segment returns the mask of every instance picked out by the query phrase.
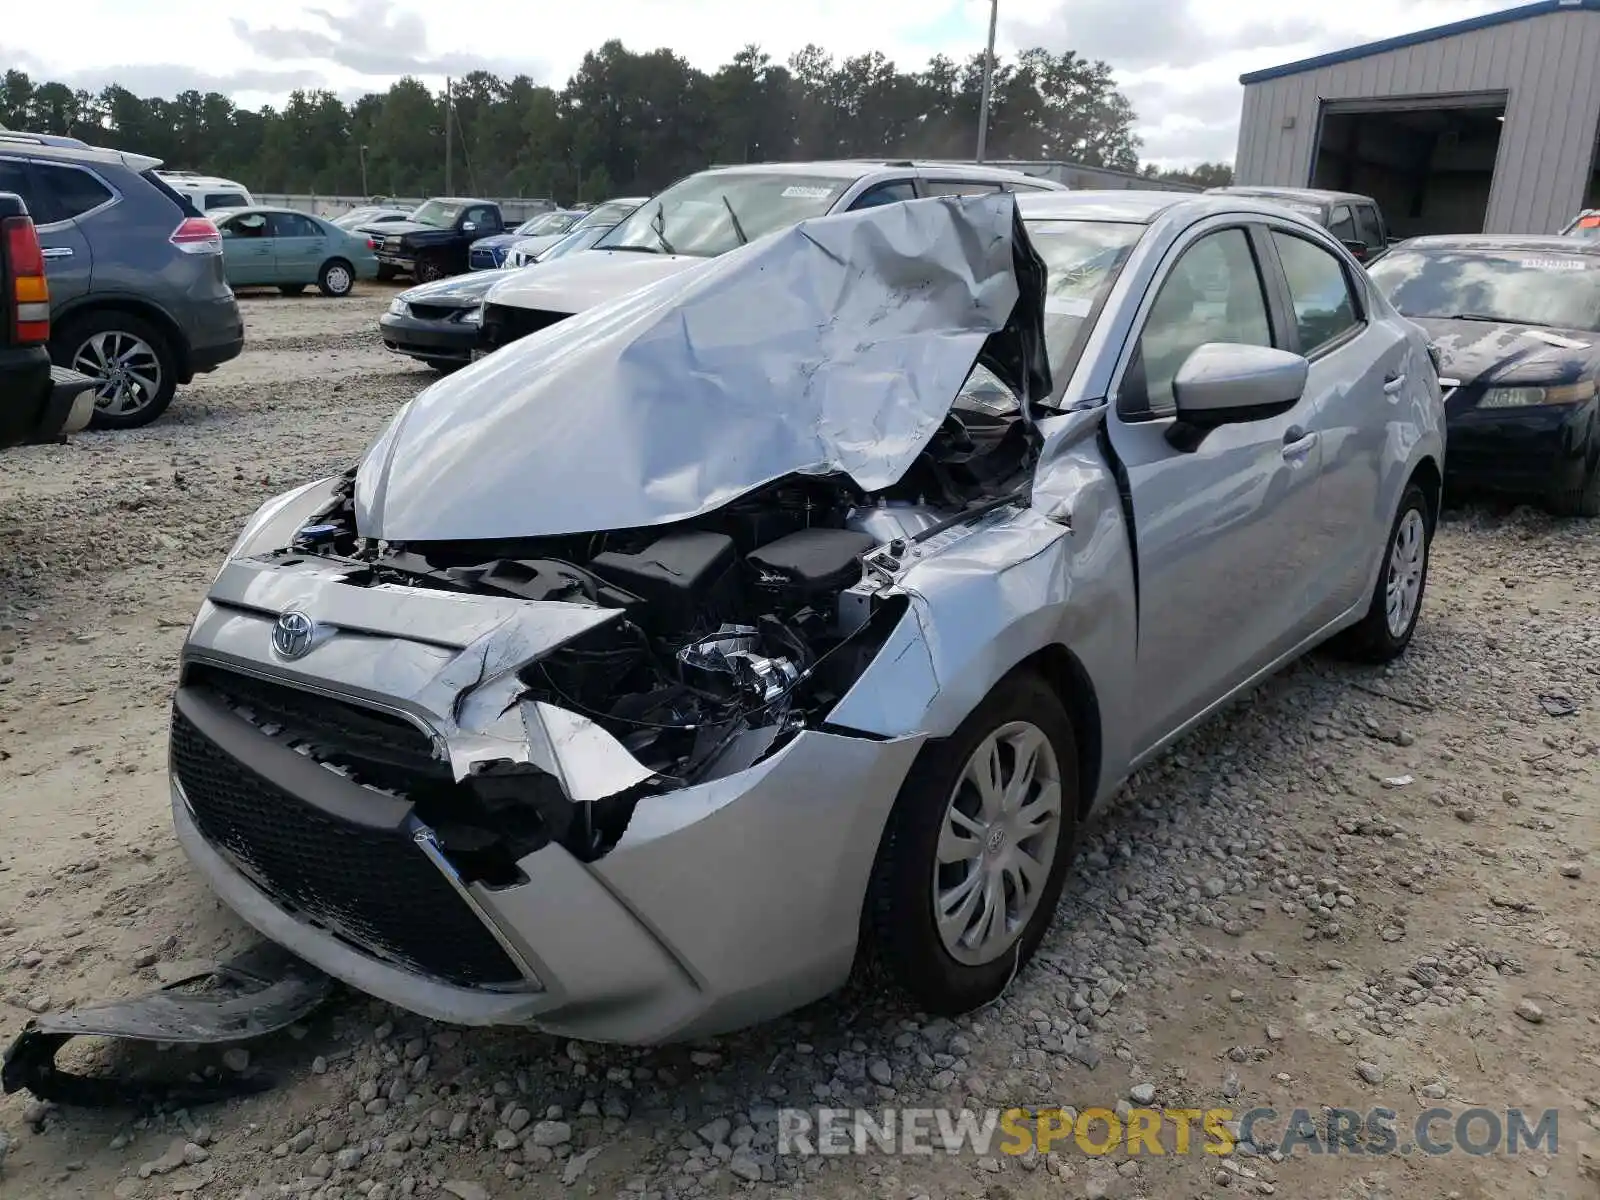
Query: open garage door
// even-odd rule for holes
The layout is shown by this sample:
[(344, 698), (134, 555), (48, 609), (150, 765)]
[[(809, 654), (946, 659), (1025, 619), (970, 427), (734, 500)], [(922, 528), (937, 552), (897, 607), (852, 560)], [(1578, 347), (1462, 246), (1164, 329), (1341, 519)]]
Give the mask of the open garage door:
[(1323, 104), (1310, 186), (1373, 195), (1384, 211), (1393, 237), (1407, 237), (1433, 233), (1475, 233), (1483, 231), (1499, 148), (1507, 95), (1504, 91), (1355, 101), (1327, 101)]

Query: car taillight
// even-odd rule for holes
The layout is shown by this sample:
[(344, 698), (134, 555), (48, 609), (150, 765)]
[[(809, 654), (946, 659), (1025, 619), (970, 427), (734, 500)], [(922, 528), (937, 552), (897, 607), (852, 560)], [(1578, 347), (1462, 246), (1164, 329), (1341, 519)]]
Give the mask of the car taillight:
[(369, 236), (367, 239), (367, 249), (370, 251), (376, 250), (377, 246), (375, 239)]
[(0, 222), (6, 256), (12, 275), (12, 339), (19, 346), (48, 343), (50, 332), (50, 302), (42, 252), (33, 223), (29, 217), (9, 217)]
[(169, 241), (181, 251), (191, 254), (220, 254), (222, 250), (222, 241), (220, 233), (216, 226), (210, 219), (202, 217), (190, 217), (183, 220), (170, 236)]

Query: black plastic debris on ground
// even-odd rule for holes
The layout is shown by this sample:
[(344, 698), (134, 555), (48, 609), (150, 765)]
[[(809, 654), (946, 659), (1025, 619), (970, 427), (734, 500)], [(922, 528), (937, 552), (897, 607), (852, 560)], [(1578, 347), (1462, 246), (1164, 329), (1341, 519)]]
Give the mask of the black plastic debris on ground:
[[(200, 1104), (268, 1090), (274, 1082), (264, 1075), (218, 1077), (214, 1080), (161, 1082), (73, 1074), (57, 1067), (54, 1059), (63, 1045), (76, 1036), (94, 1036), (155, 1043), (226, 1044), (257, 1038), (283, 1029), (309, 1014), (331, 995), (334, 985), (328, 977), (276, 945), (263, 943), (201, 974), (178, 980), (144, 996), (81, 1007), (32, 1019), (7, 1049), (0, 1070), (0, 1086), (6, 1094), (26, 1090), (41, 1100), (84, 1108), (157, 1103)], [(183, 990), (204, 982), (199, 990)]]

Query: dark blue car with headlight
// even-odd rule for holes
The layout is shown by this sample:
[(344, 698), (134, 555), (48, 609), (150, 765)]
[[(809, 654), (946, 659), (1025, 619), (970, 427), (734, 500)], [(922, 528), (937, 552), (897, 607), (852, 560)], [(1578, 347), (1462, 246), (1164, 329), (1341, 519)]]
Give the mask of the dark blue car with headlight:
[(525, 237), (538, 236), (559, 236), (565, 234), (588, 214), (581, 211), (558, 210), (540, 214), (526, 221), (513, 230), (475, 240), (469, 248), (469, 270), (495, 270), (505, 265), (506, 255), (512, 245)]

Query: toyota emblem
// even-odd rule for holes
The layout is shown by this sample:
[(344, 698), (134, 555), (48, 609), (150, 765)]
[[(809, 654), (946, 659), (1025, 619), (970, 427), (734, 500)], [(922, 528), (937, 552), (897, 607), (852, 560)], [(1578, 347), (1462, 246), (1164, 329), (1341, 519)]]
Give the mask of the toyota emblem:
[(299, 610), (292, 610), (281, 614), (272, 631), (272, 645), (275, 652), (284, 659), (293, 660), (304, 656), (312, 648), (316, 627), (309, 616)]

